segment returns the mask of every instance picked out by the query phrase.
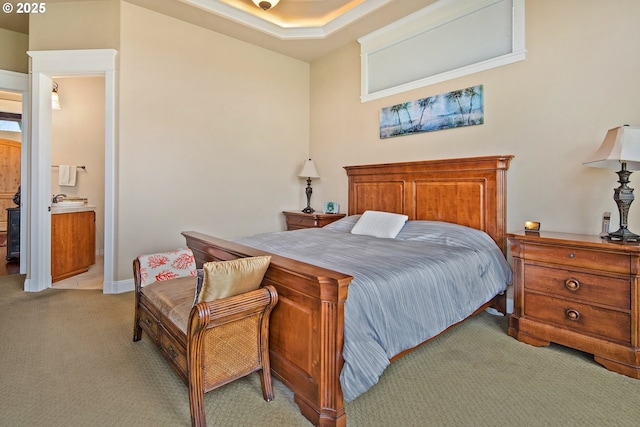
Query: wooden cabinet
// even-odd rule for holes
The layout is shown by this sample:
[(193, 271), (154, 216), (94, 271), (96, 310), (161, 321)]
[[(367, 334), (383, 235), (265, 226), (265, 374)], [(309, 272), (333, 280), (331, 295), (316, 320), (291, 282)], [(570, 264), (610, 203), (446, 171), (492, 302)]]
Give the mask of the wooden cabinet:
[(51, 265), (52, 283), (87, 271), (95, 262), (95, 212), (91, 210), (78, 212), (53, 214), (51, 216)]
[(293, 230), (307, 228), (319, 228), (324, 226), (344, 217), (345, 217), (345, 214), (335, 214), (313, 213), (310, 214), (301, 212), (284, 211), (286, 219), (287, 230)]
[[(0, 212), (4, 212), (10, 208), (16, 208), (16, 204), (13, 200), (14, 196), (20, 185), (21, 157), (21, 142), (0, 138)], [(7, 217), (2, 216), (0, 219), (0, 233), (5, 232), (9, 233), (9, 225), (6, 221)]]
[(510, 319), (508, 334), (521, 341), (536, 346), (545, 346), (552, 342), (577, 349), (594, 355), (594, 360), (611, 370), (640, 380), (640, 299), (638, 283), (640, 276), (640, 246), (636, 243), (621, 243), (604, 240), (597, 236), (547, 232), (538, 234), (508, 234), (514, 261), (514, 311)]

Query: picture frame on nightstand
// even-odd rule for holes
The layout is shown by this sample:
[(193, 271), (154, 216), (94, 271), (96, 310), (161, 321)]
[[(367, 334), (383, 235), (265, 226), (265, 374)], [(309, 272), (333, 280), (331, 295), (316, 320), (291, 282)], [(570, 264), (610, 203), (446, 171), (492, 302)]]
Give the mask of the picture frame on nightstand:
[(324, 203), (324, 207), (323, 212), (327, 214), (334, 214), (339, 213), (340, 207), (339, 203), (330, 201)]

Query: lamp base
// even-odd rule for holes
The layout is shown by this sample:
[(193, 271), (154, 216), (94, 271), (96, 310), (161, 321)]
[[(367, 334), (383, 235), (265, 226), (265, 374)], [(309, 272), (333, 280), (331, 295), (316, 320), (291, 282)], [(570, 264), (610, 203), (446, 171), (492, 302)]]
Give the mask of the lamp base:
[(621, 241), (623, 242), (630, 241), (640, 241), (640, 235), (635, 234), (631, 232), (625, 228), (621, 228), (615, 232), (609, 233), (604, 237), (611, 240)]
[(310, 176), (307, 180), (307, 186), (305, 191), (307, 200), (307, 207), (302, 210), (303, 213), (307, 213), (309, 214), (315, 212), (315, 211), (310, 205), (310, 201), (312, 193), (311, 180)]
[(616, 202), (620, 216), (620, 228), (615, 232), (608, 234), (608, 238), (612, 240), (616, 240), (624, 242), (629, 241), (636, 241), (640, 240), (640, 236), (630, 232), (627, 228), (628, 223), (627, 220), (629, 209), (634, 199), (633, 190), (632, 188), (628, 187), (629, 179), (632, 172), (628, 170), (626, 161), (621, 161), (621, 170), (617, 172), (619, 179), (620, 186), (614, 190), (614, 201)]

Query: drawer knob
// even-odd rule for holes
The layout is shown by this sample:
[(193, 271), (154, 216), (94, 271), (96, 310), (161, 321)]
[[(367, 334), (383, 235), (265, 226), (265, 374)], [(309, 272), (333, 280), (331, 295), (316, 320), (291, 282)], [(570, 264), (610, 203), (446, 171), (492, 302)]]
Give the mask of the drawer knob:
[(576, 279), (570, 278), (565, 281), (565, 287), (569, 290), (574, 292), (580, 289), (580, 282)]
[(574, 253), (570, 253), (569, 256), (569, 258), (573, 259), (575, 256), (575, 254)]
[(168, 349), (167, 349), (170, 355), (173, 359), (177, 358), (178, 354), (177, 353), (172, 346), (169, 346)]
[(566, 315), (569, 320), (576, 321), (580, 318), (580, 314), (577, 310), (573, 309), (567, 309), (566, 311)]

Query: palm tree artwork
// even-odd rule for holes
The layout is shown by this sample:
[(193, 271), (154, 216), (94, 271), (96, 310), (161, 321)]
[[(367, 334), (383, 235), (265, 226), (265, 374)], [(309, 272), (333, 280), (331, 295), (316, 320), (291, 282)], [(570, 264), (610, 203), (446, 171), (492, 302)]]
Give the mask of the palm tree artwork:
[(383, 139), (392, 137), (480, 124), (484, 124), (483, 97), (483, 84), (470, 87), (399, 104), (384, 108), (380, 111), (380, 138)]

